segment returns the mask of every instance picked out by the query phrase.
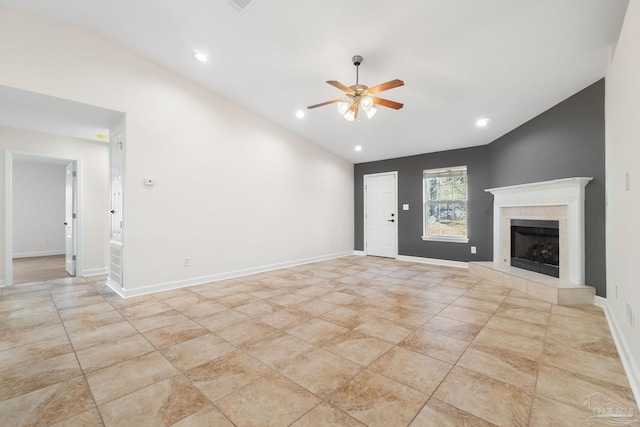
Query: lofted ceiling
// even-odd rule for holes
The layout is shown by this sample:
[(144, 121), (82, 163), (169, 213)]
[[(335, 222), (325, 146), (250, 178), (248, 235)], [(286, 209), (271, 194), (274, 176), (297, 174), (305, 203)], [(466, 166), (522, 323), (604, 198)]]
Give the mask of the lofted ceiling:
[[(487, 144), (587, 86), (604, 77), (610, 46), (616, 43), (628, 0), (278, 0), (0, 0), (0, 5), (16, 8), (87, 28), (125, 46), (298, 135), (355, 163)], [(406, 84), (379, 95), (406, 105), (399, 111), (381, 107), (374, 117), (353, 124), (340, 116), (334, 104), (308, 111), (306, 106), (341, 97), (341, 92), (324, 81), (337, 80), (349, 86), (355, 83), (355, 69), (350, 59), (357, 54), (365, 57), (360, 69), (360, 83), (370, 86), (398, 78)], [(198, 62), (193, 55), (195, 49), (207, 55), (208, 62)], [(481, 129), (474, 125), (479, 118), (490, 118), (489, 125)], [(296, 118), (297, 110), (305, 111), (305, 118)], [(356, 145), (362, 146), (362, 152), (354, 151)]]
[(103, 137), (108, 137), (110, 126), (117, 120), (122, 117), (124, 113), (116, 111), (40, 94), (0, 85), (0, 126), (29, 130), (38, 132), (49, 133), (96, 141), (104, 141)]

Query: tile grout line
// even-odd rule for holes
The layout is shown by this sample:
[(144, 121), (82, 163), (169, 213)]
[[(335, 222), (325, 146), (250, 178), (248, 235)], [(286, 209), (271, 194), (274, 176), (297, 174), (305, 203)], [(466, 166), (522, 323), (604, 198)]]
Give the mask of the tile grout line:
[(537, 364), (536, 377), (532, 394), (532, 399), (529, 411), (529, 415), (527, 423), (530, 424), (534, 406), (537, 395), (537, 391), (540, 372), (540, 369), (543, 364), (544, 352), (547, 342), (547, 338), (549, 331), (549, 323), (551, 319), (552, 305), (549, 310), (549, 314), (545, 327), (545, 334), (543, 340), (539, 363)]
[[(477, 336), (478, 335), (483, 331), (486, 326), (486, 325), (495, 314), (495, 311), (490, 318), (486, 321), (482, 328), (474, 338), (471, 342), (469, 342), (465, 348), (465, 349), (456, 360), (454, 364), (451, 365), (451, 368), (438, 384), (420, 410), (416, 414), (412, 420), (413, 423), (413, 421), (420, 413), (432, 398), (438, 400), (440, 400), (433, 396), (435, 395), (437, 391), (442, 385), (446, 380), (449, 375), (450, 375), (452, 370), (456, 367), (457, 367), (460, 360), (468, 350)], [(467, 413), (467, 411), (462, 409), (443, 401), (443, 403), (444, 403), (466, 413)], [(469, 413), (472, 415), (488, 422), (490, 422), (479, 416)], [(472, 288), (466, 291), (464, 295), (470, 290), (474, 288)], [(457, 298), (451, 303), (451, 304), (457, 300)], [(466, 369), (461, 367), (460, 367), (462, 369)], [(450, 303), (449, 305), (446, 306), (450, 306)]]
[[(176, 374), (140, 388), (130, 391), (130, 392), (112, 399), (103, 403), (106, 404), (137, 392), (145, 388), (174, 377), (181, 376), (207, 401), (219, 410), (197, 387), (193, 386), (193, 383), (178, 369), (168, 360), (161, 350), (157, 348), (154, 344), (149, 341), (147, 337), (132, 324), (129, 319), (125, 316), (110, 302), (105, 300), (107, 302), (111, 305), (116, 312), (141, 336), (151, 345), (154, 350), (120, 362), (105, 366), (95, 370), (94, 373), (102, 369), (114, 366), (127, 361), (156, 352), (169, 364), (176, 370)], [(102, 420), (102, 415), (100, 412), (100, 407), (93, 398), (97, 408)], [(189, 414), (177, 421), (176, 423), (192, 415), (194, 414)], [(220, 411), (223, 416), (228, 419), (225, 414)], [(106, 425), (103, 420), (103, 425)], [(192, 320), (189, 317), (188, 320)], [(124, 337), (123, 339), (129, 337)], [(234, 425), (236, 424), (230, 423)]]
[[(466, 320), (460, 320), (453, 317), (441, 316), (440, 313), (447, 308), (452, 306), (472, 311), (476, 311), (486, 313), (485, 311), (476, 308), (456, 305), (456, 301), (464, 297), (481, 282), (477, 282), (469, 288), (463, 287), (466, 290), (461, 294), (457, 295), (456, 298), (444, 305), (445, 307), (441, 309), (435, 314), (429, 313), (430, 317), (419, 325), (415, 326), (409, 319), (406, 324), (401, 321), (405, 319), (403, 311), (408, 309), (407, 316), (413, 308), (402, 305), (406, 301), (411, 300), (412, 296), (418, 295), (413, 293), (408, 289), (414, 289), (407, 284), (412, 281), (412, 277), (396, 277), (401, 274), (402, 267), (398, 267), (392, 272), (396, 272), (396, 276), (390, 275), (375, 276), (381, 278), (387, 277), (389, 279), (386, 285), (379, 288), (376, 284), (376, 290), (372, 293), (367, 293), (367, 296), (350, 292), (345, 293), (359, 297), (355, 301), (369, 297), (372, 295), (385, 295), (393, 301), (393, 306), (385, 308), (383, 311), (372, 314), (370, 312), (362, 311), (361, 312), (373, 316), (364, 322), (365, 323), (373, 319), (377, 319), (386, 321), (392, 324), (398, 325), (410, 331), (403, 339), (405, 339), (412, 334), (423, 328), (436, 317), (441, 317), (446, 319), (471, 325), (476, 325)], [(409, 425), (419, 416), (421, 412), (429, 403), (433, 399), (437, 399), (433, 397), (441, 387), (451, 373), (451, 370), (458, 366), (461, 370), (466, 368), (459, 366), (460, 361), (465, 355), (476, 341), (479, 334), (485, 331), (493, 330), (486, 325), (494, 319), (500, 318), (506, 320), (517, 320), (520, 322), (529, 322), (529, 320), (522, 320), (527, 311), (514, 312), (514, 317), (504, 315), (498, 312), (503, 304), (508, 303), (516, 307), (537, 312), (543, 312), (547, 313), (544, 334), (542, 338), (541, 347), (542, 352), (537, 366), (535, 380), (533, 390), (529, 393), (531, 397), (531, 402), (529, 406), (529, 411), (527, 419), (527, 424), (531, 422), (533, 414), (533, 410), (539, 386), (540, 376), (540, 368), (542, 365), (542, 359), (544, 356), (544, 352), (551, 339), (550, 324), (553, 313), (553, 308), (552, 304), (547, 310), (542, 310), (534, 305), (528, 304), (526, 300), (519, 303), (512, 301), (506, 301), (512, 296), (516, 297), (518, 295), (513, 295), (516, 290), (510, 289), (508, 293), (504, 296), (497, 306), (490, 314), (491, 314), (470, 341), (467, 341), (463, 351), (459, 355), (453, 364), (449, 362), (443, 361), (451, 366), (444, 377), (440, 381), (418, 410), (409, 421)], [(359, 367), (358, 371), (346, 381), (342, 381), (341, 385), (331, 391), (326, 398), (322, 398), (286, 375), (280, 372), (281, 368), (273, 368), (260, 360), (259, 358), (250, 354), (246, 349), (231, 343), (218, 334), (215, 330), (210, 330), (198, 321), (208, 315), (201, 316), (194, 318), (188, 315), (159, 299), (153, 295), (155, 301), (165, 304), (171, 309), (186, 317), (185, 322), (189, 320), (206, 330), (206, 334), (210, 334), (217, 337), (227, 344), (231, 345), (234, 351), (240, 351), (246, 356), (267, 367), (270, 371), (286, 380), (291, 381), (320, 400), (312, 407), (292, 421), (294, 423), (301, 419), (311, 412), (323, 402), (330, 404), (328, 398), (343, 385), (347, 384), (359, 375), (368, 370), (392, 381), (396, 381), (402, 386), (417, 392), (424, 393), (412, 386), (407, 384), (400, 380), (396, 380), (385, 373), (378, 373), (369, 368), (391, 352), (397, 349), (403, 349), (413, 353), (419, 354), (428, 357), (434, 357), (406, 348), (402, 347), (398, 344), (403, 340), (396, 342), (389, 342), (383, 339), (378, 338), (374, 335), (364, 334), (365, 335), (391, 344), (391, 347), (371, 361), (365, 366), (356, 362)], [(158, 348), (150, 342), (146, 335), (133, 325), (129, 317), (125, 316), (120, 310), (124, 310), (124, 307), (117, 308), (113, 301), (109, 299), (97, 288), (95, 284), (86, 281), (86, 278), (84, 283), (88, 283), (101, 297), (103, 301), (108, 302), (110, 307), (122, 318), (126, 320), (128, 325), (135, 331), (137, 335), (142, 335), (146, 342), (162, 356), (165, 361), (176, 369), (176, 376), (179, 374), (194, 388), (198, 391), (201, 396), (215, 408), (227, 420), (232, 424), (234, 424), (228, 416), (195, 385), (186, 375), (187, 370), (183, 371), (179, 369), (164, 355), (163, 350)], [(87, 373), (80, 363), (78, 356), (78, 352), (71, 341), (69, 332), (65, 323), (62, 319), (61, 310), (58, 305), (70, 299), (62, 299), (57, 303), (53, 296), (55, 288), (47, 284), (46, 287), (49, 298), (53, 303), (56, 310), (56, 314), (64, 329), (67, 341), (70, 345), (84, 378), (85, 385), (88, 387), (88, 382), (86, 377)], [(258, 315), (250, 315), (247, 321), (258, 322), (267, 325), (271, 328), (296, 338), (301, 341), (306, 343), (312, 347), (306, 352), (313, 351), (318, 349), (326, 351), (336, 357), (348, 362), (355, 363), (343, 356), (330, 350), (326, 349), (320, 345), (313, 344), (305, 339), (302, 339), (288, 333), (287, 330), (292, 326), (287, 326), (275, 327), (261, 320), (269, 313)], [(293, 294), (304, 288), (298, 288), (295, 284), (290, 287), (287, 283), (293, 283), (297, 281), (301, 283), (306, 283), (306, 279), (300, 276), (306, 274), (310, 278), (315, 278), (315, 275), (299, 269), (290, 273), (293, 278), (281, 278), (287, 281), (284, 285), (276, 287), (287, 294)], [(291, 306), (282, 306), (281, 310), (293, 310), (308, 315), (310, 319), (316, 319), (325, 321), (338, 326), (346, 327), (331, 319), (321, 317), (340, 308), (349, 308), (350, 304), (342, 302), (333, 305), (337, 306), (330, 311), (317, 314), (306, 313), (298, 310), (298, 304)], [(322, 289), (327, 290), (327, 294), (322, 295), (326, 295), (337, 292), (343, 292), (347, 289), (353, 290), (356, 285), (352, 284), (343, 283), (336, 281), (334, 285)], [(104, 426), (104, 420), (90, 387), (88, 388), (101, 421)], [(238, 390), (233, 391), (218, 399), (218, 401), (253, 384), (259, 380), (255, 380), (250, 383), (245, 385)], [(337, 406), (331, 405), (337, 410), (354, 420), (360, 421), (344, 410), (341, 409)], [(220, 304), (219, 299), (214, 297), (204, 297), (196, 292), (190, 291), (202, 297)], [(424, 291), (420, 291), (418, 294), (426, 291), (433, 286), (446, 286), (443, 282), (447, 280), (442, 280), (439, 284), (426, 287)], [(384, 270), (380, 265), (371, 264), (369, 269)], [(241, 285), (239, 290), (233, 294), (237, 295), (250, 292), (246, 290), (243, 290)], [(440, 331), (433, 330), (432, 333), (450, 338), (456, 338), (452, 336), (441, 334)], [(494, 380), (493, 376), (483, 374), (471, 369), (470, 371), (489, 378)], [(6, 290), (0, 289), (0, 300), (6, 295)], [(500, 380), (495, 380), (520, 390), (525, 390), (517, 386), (513, 386)], [(350, 332), (353, 331), (363, 323), (362, 321), (358, 326), (345, 328)], [(269, 301), (269, 298), (257, 297), (259, 301)], [(320, 300), (320, 297), (315, 296), (311, 296), (309, 300)], [(466, 412), (452, 404), (451, 407), (459, 411)], [(237, 306), (230, 307), (224, 306), (229, 310), (236, 310)], [(333, 279), (323, 279), (322, 282), (334, 282)], [(392, 318), (381, 317), (386, 314), (393, 314)], [(166, 348), (188, 341), (188, 339), (185, 341), (181, 341), (171, 345)], [(279, 276), (274, 276), (274, 282), (280, 280)], [(473, 317), (473, 313), (469, 313), (470, 319), (480, 319)], [(197, 411), (182, 418), (182, 420), (198, 412)], [(357, 274), (352, 271), (344, 274), (352, 275)], [(527, 319), (537, 319), (538, 317), (534, 316), (532, 317), (527, 317)], [(76, 414), (64, 419), (66, 420), (80, 414)], [(383, 285), (385, 280), (381, 280), (378, 285)], [(310, 286), (319, 286), (315, 281)], [(401, 286), (407, 288), (405, 293), (400, 287)], [(289, 360), (289, 363), (282, 366), (289, 366), (287, 365), (295, 362)], [(89, 316), (92, 314), (83, 315), (78, 318)], [(140, 390), (138, 389), (126, 394), (130, 394)], [(148, 316), (152, 317), (158, 313), (153, 313)], [(322, 346), (328, 343), (322, 340)], [(437, 357), (434, 359), (442, 361), (443, 360)], [(234, 282), (234, 287), (236, 283), (240, 285), (240, 282)], [(511, 335), (518, 335), (516, 331)], [(83, 306), (79, 305), (74, 307), (79, 308)], [(558, 399), (553, 401), (561, 403)], [(477, 299), (480, 301), (485, 301), (480, 298)], [(451, 313), (455, 315), (459, 315), (455, 312)], [(402, 284), (403, 280), (407, 285)], [(369, 270), (359, 270), (365, 272)], [(396, 288), (393, 292), (391, 288)], [(253, 286), (253, 283), (247, 286)], [(159, 328), (155, 328), (151, 331), (158, 329)], [(336, 298), (340, 297), (336, 294)], [(467, 314), (460, 312), (466, 316)], [(482, 416), (478, 418), (484, 419)], [(233, 325), (226, 327), (233, 327)], [(116, 340), (108, 342), (115, 342)], [(342, 286), (344, 289), (339, 288)], [(578, 317), (576, 312), (575, 316)], [(518, 316), (522, 317), (521, 320)], [(144, 309), (140, 311), (146, 311)], [(239, 311), (237, 313), (243, 313)], [(566, 347), (571, 349), (572, 347)]]
[[(53, 303), (56, 309), (56, 312), (60, 320), (61, 324), (65, 331), (68, 340), (74, 354), (74, 356), (82, 374), (83, 379), (86, 386), (90, 394), (93, 401), (94, 406), (99, 416), (103, 426), (105, 426), (105, 423), (102, 414), (86, 377), (86, 374), (78, 358), (76, 349), (71, 340), (67, 328), (61, 315), (52, 293), (51, 292), (51, 287), (47, 283), (47, 289), (48, 289)], [(65, 420), (69, 419), (74, 416), (80, 415), (82, 413), (78, 413), (71, 416), (65, 419)], [(89, 286), (93, 289), (92, 285)], [(88, 282), (84, 281), (88, 284)]]

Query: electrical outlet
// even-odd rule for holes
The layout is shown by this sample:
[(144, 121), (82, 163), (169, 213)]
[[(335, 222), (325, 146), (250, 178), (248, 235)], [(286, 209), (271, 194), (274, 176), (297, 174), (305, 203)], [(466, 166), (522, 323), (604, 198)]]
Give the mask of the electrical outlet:
[(185, 257), (184, 260), (184, 266), (189, 266), (191, 265), (191, 261), (189, 257)]
[(475, 254), (477, 253), (476, 246), (471, 246), (470, 251), (471, 249), (471, 254)]

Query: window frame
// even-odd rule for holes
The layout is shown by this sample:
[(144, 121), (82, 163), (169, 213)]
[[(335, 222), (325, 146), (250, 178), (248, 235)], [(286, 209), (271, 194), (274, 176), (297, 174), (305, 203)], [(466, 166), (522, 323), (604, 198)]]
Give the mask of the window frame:
[[(423, 232), (421, 237), (423, 241), (453, 242), (454, 243), (469, 243), (468, 212), (469, 193), (468, 174), (468, 166), (460, 166), (440, 168), (428, 169), (423, 170), (423, 183), (422, 187), (423, 195)], [(466, 236), (444, 235), (436, 235), (428, 233), (428, 205), (431, 200), (428, 200), (427, 186), (428, 186), (427, 180), (430, 178), (443, 177), (451, 177), (463, 171), (464, 172), (466, 188), (466, 198), (464, 201), (465, 208), (467, 213)]]

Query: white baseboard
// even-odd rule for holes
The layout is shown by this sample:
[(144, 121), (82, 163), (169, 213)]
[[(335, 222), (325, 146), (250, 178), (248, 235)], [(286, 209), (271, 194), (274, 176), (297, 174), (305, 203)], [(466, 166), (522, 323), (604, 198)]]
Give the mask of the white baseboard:
[(605, 298), (595, 295), (594, 298), (594, 305), (595, 305), (604, 309), (602, 310), (605, 310), (605, 315), (606, 313), (606, 308), (607, 302), (606, 298)]
[(640, 374), (627, 341), (619, 326), (606, 298), (595, 296), (593, 304), (603, 308), (615, 344), (620, 358), (628, 379), (635, 398), (636, 402), (640, 401)]
[(434, 265), (451, 267), (464, 269), (468, 269), (470, 263), (466, 262), (429, 258), (410, 256), (398, 255), (395, 259), (402, 261), (421, 263)]
[(41, 257), (45, 256), (64, 255), (66, 254), (65, 250), (59, 251), (61, 250), (57, 250), (53, 251), (44, 251), (34, 252), (14, 253), (12, 256), (13, 259), (20, 258)]
[(360, 256), (366, 256), (366, 255), (365, 251), (354, 250), (353, 255)]
[(144, 295), (157, 292), (175, 289), (203, 284), (261, 273), (286, 268), (354, 255), (352, 251), (344, 252), (279, 263), (240, 270), (221, 273), (205, 276), (169, 282), (155, 284), (137, 288), (120, 288), (118, 285), (107, 280), (107, 285), (119, 295), (124, 298)]
[(112, 290), (122, 298), (127, 298), (127, 297), (122, 291), (122, 289), (119, 284), (118, 284), (114, 282), (109, 278), (108, 277), (105, 283), (111, 290)]
[(90, 269), (85, 269), (80, 272), (78, 272), (78, 276), (86, 277), (102, 275), (108, 274), (108, 267), (104, 267), (100, 268)]

